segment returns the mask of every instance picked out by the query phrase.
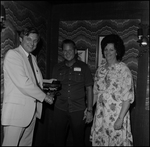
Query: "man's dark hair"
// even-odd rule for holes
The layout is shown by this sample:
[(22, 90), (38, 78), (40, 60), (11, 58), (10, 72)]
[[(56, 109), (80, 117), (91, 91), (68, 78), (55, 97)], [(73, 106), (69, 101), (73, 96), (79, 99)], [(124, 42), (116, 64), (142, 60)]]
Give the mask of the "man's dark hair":
[(72, 44), (74, 48), (75, 49), (76, 49), (76, 45), (75, 42), (69, 39), (65, 39), (62, 43), (61, 47), (63, 51), (63, 48), (64, 44)]
[(35, 33), (36, 34), (40, 37), (40, 35), (37, 29), (33, 27), (24, 27), (26, 28), (22, 28), (24, 29), (20, 31), (19, 36), (23, 38), (23, 36), (27, 36), (31, 33)]

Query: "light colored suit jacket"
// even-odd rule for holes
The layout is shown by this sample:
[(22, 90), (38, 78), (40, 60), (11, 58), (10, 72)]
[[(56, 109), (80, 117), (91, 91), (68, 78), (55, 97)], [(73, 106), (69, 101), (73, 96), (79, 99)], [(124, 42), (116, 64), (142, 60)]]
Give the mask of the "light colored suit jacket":
[[(12, 50), (9, 50), (6, 55), (4, 61), (3, 72), (4, 70), (4, 96), (2, 108), (2, 114), (1, 119), (2, 125), (10, 125), (24, 127), (28, 126), (32, 119), (35, 113), (38, 118), (41, 118), (42, 108), (42, 103), (46, 95), (36, 84), (35, 78), (29, 62), (27, 57), (25, 53), (20, 44), (20, 46)], [(43, 86), (43, 80), (42, 75), (39, 68), (38, 67), (36, 62), (36, 58), (32, 55), (33, 63), (35, 70), (37, 78), (41, 87)]]

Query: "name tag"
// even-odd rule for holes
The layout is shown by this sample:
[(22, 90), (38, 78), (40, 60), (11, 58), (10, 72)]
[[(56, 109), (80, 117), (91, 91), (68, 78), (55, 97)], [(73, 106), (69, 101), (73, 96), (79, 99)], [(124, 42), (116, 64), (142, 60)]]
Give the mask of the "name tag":
[(74, 67), (74, 71), (81, 71), (81, 68), (79, 67)]

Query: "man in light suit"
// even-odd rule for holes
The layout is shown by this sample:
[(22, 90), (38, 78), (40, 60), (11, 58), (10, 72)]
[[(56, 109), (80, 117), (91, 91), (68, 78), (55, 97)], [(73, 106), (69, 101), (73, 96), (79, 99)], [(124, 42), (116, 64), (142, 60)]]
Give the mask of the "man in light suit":
[[(1, 124), (4, 126), (4, 137), (2, 146), (32, 146), (33, 134), (36, 121), (36, 118), (41, 118), (42, 108), (42, 102), (45, 101), (50, 104), (54, 103), (53, 102), (53, 97), (44, 93), (42, 89), (43, 84), (43, 80), (42, 75), (36, 61), (36, 57), (31, 54), (36, 48), (40, 37), (38, 32), (36, 29), (28, 27), (24, 29), (20, 34), (19, 41), (20, 39), (20, 45), (16, 48), (8, 51), (5, 56), (3, 69), (4, 71), (4, 96), (2, 108)], [(33, 63), (34, 70), (32, 68), (28, 60), (28, 56), (30, 53)], [(48, 81), (53, 82), (53, 78)], [(35, 71), (35, 76), (33, 71)], [(37, 78), (37, 83), (36, 81)]]

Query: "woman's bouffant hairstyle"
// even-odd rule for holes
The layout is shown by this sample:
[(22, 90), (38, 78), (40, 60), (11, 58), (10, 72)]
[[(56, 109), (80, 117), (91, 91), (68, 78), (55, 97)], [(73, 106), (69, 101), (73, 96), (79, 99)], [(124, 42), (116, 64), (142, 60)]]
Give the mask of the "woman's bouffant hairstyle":
[(125, 52), (125, 48), (123, 40), (116, 34), (112, 34), (105, 36), (102, 40), (101, 42), (102, 54), (105, 59), (104, 52), (104, 48), (108, 45), (106, 44), (110, 43), (114, 44), (114, 47), (116, 51), (117, 55), (116, 54), (116, 59), (119, 61), (121, 61), (123, 56), (124, 56)]
[(62, 42), (61, 47), (63, 51), (63, 48), (64, 44), (72, 44), (74, 49), (76, 49), (76, 45), (75, 42), (69, 39), (66, 39)]

